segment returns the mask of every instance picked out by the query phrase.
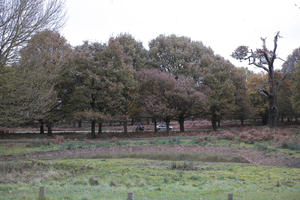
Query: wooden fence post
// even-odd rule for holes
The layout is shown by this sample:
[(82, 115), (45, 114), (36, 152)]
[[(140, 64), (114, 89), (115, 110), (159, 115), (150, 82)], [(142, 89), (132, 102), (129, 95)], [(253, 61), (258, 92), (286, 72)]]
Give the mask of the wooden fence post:
[(44, 187), (40, 187), (39, 192), (39, 200), (45, 200), (45, 188)]
[(128, 194), (128, 198), (126, 199), (130, 200), (134, 200), (134, 193), (133, 192), (129, 192)]
[(233, 194), (229, 193), (231, 194), (228, 194), (228, 200), (233, 200)]

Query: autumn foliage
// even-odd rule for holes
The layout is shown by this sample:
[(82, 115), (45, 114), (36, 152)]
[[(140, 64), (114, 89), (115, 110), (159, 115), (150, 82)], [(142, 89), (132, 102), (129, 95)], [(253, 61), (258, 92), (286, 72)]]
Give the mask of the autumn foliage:
[[(57, 31), (45, 30), (36, 33), (19, 52), (19, 58), (15, 65), (8, 67), (2, 67), (0, 75), (0, 126), (14, 126), (35, 125), (39, 124), (41, 133), (44, 133), (44, 125), (48, 127), (48, 132), (51, 136), (53, 126), (60, 122), (84, 121), (90, 123), (91, 137), (96, 137), (97, 132), (101, 135), (103, 124), (118, 122), (122, 123), (124, 133), (128, 133), (128, 122), (139, 123), (146, 119), (153, 122), (155, 132), (157, 123), (165, 123), (169, 132), (170, 122), (178, 122), (176, 129), (183, 133), (186, 128), (184, 123), (188, 120), (201, 120), (211, 124), (212, 128), (216, 130), (227, 120), (239, 120), (242, 126), (246, 123), (265, 124), (272, 118), (270, 108), (275, 108), (276, 120), (287, 121), (295, 120), (299, 115), (298, 87), (299, 83), (299, 51), (295, 51), (288, 59), (281, 70), (274, 71), (271, 65), (267, 68), (268, 62), (277, 58), (275, 54), (276, 47), (271, 51), (266, 48), (264, 38), (262, 48), (254, 51), (245, 46), (238, 47), (232, 56), (238, 59), (245, 60), (271, 73), (254, 73), (245, 68), (237, 68), (231, 63), (198, 41), (193, 41), (188, 37), (172, 35), (160, 35), (149, 42), (149, 50), (144, 48), (141, 42), (137, 41), (130, 34), (121, 34), (115, 37), (111, 37), (107, 43), (87, 42), (73, 48)], [(271, 131), (258, 132), (254, 129), (235, 135), (228, 132), (220, 135), (225, 139), (233, 140), (237, 137), (246, 141), (262, 141), (273, 137)]]

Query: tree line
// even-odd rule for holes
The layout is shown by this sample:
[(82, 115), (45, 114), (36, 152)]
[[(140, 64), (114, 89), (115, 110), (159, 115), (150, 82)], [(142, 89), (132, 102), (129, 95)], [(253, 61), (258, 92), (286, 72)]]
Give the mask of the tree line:
[[(174, 35), (160, 35), (149, 42), (149, 50), (145, 49), (141, 43), (128, 34), (123, 34), (110, 38), (107, 43), (87, 42), (73, 48), (57, 31), (45, 30), (35, 34), (19, 52), (20, 59), (12, 65), (2, 67), (0, 76), (1, 126), (10, 126), (40, 123), (42, 132), (45, 124), (50, 135), (53, 124), (63, 120), (90, 120), (92, 137), (96, 134), (96, 124), (98, 124), (98, 133), (102, 132), (101, 128), (103, 123), (112, 120), (122, 121), (124, 125), (124, 132), (127, 132), (127, 123), (129, 119), (139, 119), (146, 116), (152, 118), (154, 122), (161, 120), (165, 122), (168, 128), (171, 120), (177, 120), (180, 125), (180, 131), (184, 132), (184, 121), (189, 118), (209, 119), (214, 130), (219, 126), (222, 119), (239, 119), (242, 125), (247, 118), (261, 118), (264, 124), (268, 124), (269, 110), (269, 101), (264, 92), (270, 91), (268, 80), (269, 74), (261, 73), (254, 73), (245, 68), (238, 68), (222, 57), (215, 54), (211, 48), (204, 46), (201, 42), (193, 41), (187, 37), (181, 37)], [(300, 49), (296, 49), (287, 59), (282, 68), (274, 72), (274, 81), (281, 84), (282, 89), (278, 91), (278, 119), (296, 119), (300, 112), (299, 90), (300, 78)], [(281, 82), (286, 70), (292, 67), (296, 69)]]

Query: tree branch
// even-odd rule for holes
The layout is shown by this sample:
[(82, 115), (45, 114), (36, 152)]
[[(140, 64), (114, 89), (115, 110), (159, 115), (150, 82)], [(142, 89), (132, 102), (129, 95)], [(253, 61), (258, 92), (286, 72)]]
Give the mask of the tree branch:
[(278, 31), (275, 36), (274, 39), (274, 43), (273, 54), (271, 60), (272, 64), (276, 58), (276, 54), (277, 46), (278, 38), (281, 36), (279, 34), (281, 33)]

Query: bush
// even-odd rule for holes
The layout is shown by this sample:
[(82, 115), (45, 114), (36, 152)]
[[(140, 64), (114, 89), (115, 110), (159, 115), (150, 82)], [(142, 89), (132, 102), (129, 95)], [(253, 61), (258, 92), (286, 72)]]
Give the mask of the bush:
[(195, 170), (196, 168), (194, 167), (194, 163), (191, 161), (184, 161), (183, 163), (181, 162), (177, 163), (179, 162), (172, 162), (170, 166), (170, 169), (173, 170)]
[(168, 143), (169, 145), (173, 145), (177, 144), (177, 145), (181, 144), (181, 140), (177, 138), (173, 138), (169, 139)]
[(77, 143), (70, 143), (65, 146), (61, 146), (63, 147), (60, 149), (74, 150), (79, 149), (86, 148), (89, 146), (84, 144), (84, 143), (79, 142)]
[(99, 182), (95, 179), (91, 177), (89, 180), (89, 184), (93, 186), (98, 185), (99, 185)]
[(260, 151), (271, 152), (276, 151), (276, 148), (267, 146), (267, 145), (259, 143), (255, 143), (255, 147)]
[(205, 135), (207, 136), (200, 136), (198, 139), (199, 143), (210, 142), (212, 141), (212, 137), (209, 135)]
[(206, 142), (204, 137), (200, 137), (197, 139), (192, 141), (192, 144), (196, 144), (202, 146), (204, 146), (208, 143)]
[(270, 140), (274, 138), (274, 131), (272, 129), (268, 128), (263, 128), (262, 130), (252, 129), (245, 131), (244, 131), (239, 134), (240, 140), (245, 142), (246, 143), (254, 144), (254, 142), (263, 141), (265, 141)]
[(223, 133), (222, 131), (218, 137), (220, 139), (234, 140), (235, 136), (232, 132), (228, 131), (223, 131)]
[(300, 150), (300, 142), (298, 141), (290, 141), (282, 143), (281, 147), (286, 149), (295, 150)]

